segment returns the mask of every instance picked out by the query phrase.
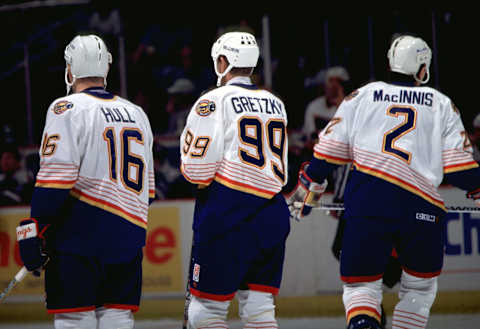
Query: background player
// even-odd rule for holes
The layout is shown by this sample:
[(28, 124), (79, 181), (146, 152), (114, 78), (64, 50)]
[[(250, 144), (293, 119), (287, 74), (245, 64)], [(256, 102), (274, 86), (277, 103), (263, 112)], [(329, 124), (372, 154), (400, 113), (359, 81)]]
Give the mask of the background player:
[(107, 73), (112, 59), (103, 40), (94, 35), (75, 37), (65, 49), (67, 96), (55, 100), (48, 110), (40, 152), (41, 162), (31, 206), (31, 218), (22, 220), (17, 230), (21, 256), (28, 270), (37, 271), (45, 265), (46, 306), (49, 313), (55, 314), (54, 320), (55, 328), (133, 328), (134, 321), (132, 313), (138, 309), (140, 299), (142, 278), (142, 248), (145, 243), (149, 198), (153, 198), (154, 185), (152, 149), (153, 139), (148, 119), (141, 108), (105, 90)]
[[(423, 39), (402, 35), (394, 40), (388, 52), (391, 75), (391, 83), (378, 82), (370, 83), (347, 96), (330, 123), (320, 134), (311, 163), (300, 175), (299, 185), (289, 199), (294, 217), (300, 217), (307, 213), (315, 202), (303, 202), (305, 195), (311, 195), (310, 182), (320, 182), (338, 165), (353, 161), (353, 168), (345, 191), (346, 219), (341, 256), (341, 277), (344, 282), (343, 300), (349, 329), (380, 328), (380, 307), (382, 299), (381, 279), (393, 246), (397, 251), (403, 269), (398, 303), (395, 307), (392, 324), (394, 328), (425, 328), (437, 290), (437, 278), (443, 266), (443, 220), (445, 207), (437, 189), (442, 180), (468, 191), (467, 196), (477, 200), (480, 196), (480, 169), (472, 157), (472, 149), (467, 138), (458, 110), (449, 98), (436, 90), (419, 86), (428, 82), (431, 51)], [(319, 200), (317, 194), (309, 199)]]
[(194, 239), (190, 280), (190, 290), (193, 296), (188, 309), (189, 325), (194, 328), (227, 328), (226, 319), (229, 303), (236, 293), (239, 300), (239, 314), (246, 328), (277, 328), (274, 310), (273, 295), (279, 291), (282, 274), (285, 243), (289, 230), (289, 212), (284, 197), (279, 193), (287, 180), (287, 137), (286, 133), (287, 117), (284, 103), (269, 92), (256, 87), (249, 78), (258, 61), (259, 49), (254, 36), (244, 32), (231, 32), (223, 35), (213, 44), (211, 53), (218, 78), (217, 85), (221, 87), (207, 93), (196, 102), (188, 117), (186, 126), (181, 137), (181, 170), (186, 180), (198, 185), (194, 215), (193, 230)]

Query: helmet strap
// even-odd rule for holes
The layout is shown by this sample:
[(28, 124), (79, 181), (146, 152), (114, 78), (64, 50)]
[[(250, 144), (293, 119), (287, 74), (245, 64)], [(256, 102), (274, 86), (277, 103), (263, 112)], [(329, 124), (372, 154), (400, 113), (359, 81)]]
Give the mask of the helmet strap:
[(217, 76), (217, 87), (220, 87), (221, 85), (221, 81), (224, 76), (233, 68), (233, 65), (229, 63), (229, 64), (225, 70), (225, 71), (221, 73), (218, 70), (217, 65), (217, 61), (218, 60), (214, 59), (214, 66), (215, 72)]
[(69, 81), (68, 76), (68, 67), (66, 67), (65, 72), (65, 79), (67, 94), (66, 92), (67, 97), (70, 93), (72, 87), (75, 82), (75, 76), (72, 75), (72, 82)]
[(420, 79), (418, 78), (418, 74), (419, 72), (420, 74), (421, 68), (424, 66), (422, 65), (419, 71), (413, 76), (416, 81), (421, 84), (427, 84), (430, 78), (429, 68), (425, 65), (425, 75), (424, 79)]

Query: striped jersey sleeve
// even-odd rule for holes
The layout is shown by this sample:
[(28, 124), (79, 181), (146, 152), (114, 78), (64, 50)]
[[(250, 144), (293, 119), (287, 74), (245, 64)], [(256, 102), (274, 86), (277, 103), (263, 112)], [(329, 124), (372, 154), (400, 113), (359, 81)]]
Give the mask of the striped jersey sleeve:
[[(79, 137), (78, 132), (82, 131), (82, 120), (78, 120), (74, 115), (75, 114), (72, 110), (68, 110), (61, 112), (58, 108), (61, 101), (54, 104), (49, 108), (43, 133), (41, 147), (39, 151), (40, 157), (40, 169), (36, 178), (36, 187), (64, 189), (69, 189), (73, 187), (78, 179), (80, 162), (80, 152), (77, 141)], [(61, 106), (68, 106), (69, 102), (65, 101), (66, 105)]]
[(326, 161), (333, 164), (341, 165), (349, 163), (353, 160), (352, 148), (350, 142), (349, 131), (351, 131), (350, 123), (351, 119), (349, 116), (353, 110), (350, 108), (352, 104), (345, 100), (340, 106), (334, 116), (323, 130), (319, 133), (317, 142), (314, 147), (314, 157), (318, 159)]
[(471, 169), (478, 167), (477, 163), (473, 157), (473, 149), (460, 117), (459, 111), (454, 104), (450, 101), (445, 110), (445, 128), (443, 136), (443, 146), (442, 153), (443, 169), (445, 174)]
[(187, 119), (186, 125), (180, 138), (181, 171), (186, 180), (193, 184), (208, 185), (213, 181), (218, 168), (223, 158), (224, 138), (222, 113), (215, 95), (212, 95), (207, 98), (198, 100), (193, 107)]

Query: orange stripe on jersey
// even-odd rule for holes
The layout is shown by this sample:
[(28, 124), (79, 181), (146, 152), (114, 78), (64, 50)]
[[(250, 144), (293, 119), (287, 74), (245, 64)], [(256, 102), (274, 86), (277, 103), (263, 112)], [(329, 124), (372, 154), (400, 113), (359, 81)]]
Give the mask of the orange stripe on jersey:
[(193, 184), (197, 184), (208, 185), (213, 181), (213, 177), (204, 180), (200, 179), (195, 179), (188, 176), (183, 167), (182, 165), (180, 168), (180, 170), (182, 174), (186, 180)]
[(100, 199), (93, 197), (82, 192), (74, 188), (69, 192), (72, 196), (88, 204), (99, 208), (106, 211), (110, 212), (123, 218), (129, 221), (134, 224), (146, 229), (147, 225), (145, 220), (135, 215), (129, 213), (119, 207), (115, 205)]
[(446, 211), (443, 201), (437, 199), (427, 194), (409, 183), (382, 171), (372, 168), (358, 164), (358, 162), (354, 161), (354, 165), (357, 170), (376, 177), (387, 181), (400, 187), (425, 199), (425, 200)]
[(468, 161), (470, 162), (457, 164), (446, 166), (444, 168), (444, 173), (451, 173), (466, 170), (476, 168), (479, 166), (477, 162), (475, 161)]
[(277, 193), (270, 191), (266, 190), (257, 188), (249, 185), (231, 180), (217, 173), (215, 177), (215, 181), (219, 182), (219, 183), (232, 189), (251, 194), (264, 198), (270, 199)]
[(353, 160), (337, 157), (336, 157), (320, 153), (320, 152), (315, 151), (314, 153), (314, 157), (321, 160), (324, 160), (330, 163), (343, 165), (351, 162)]
[(67, 181), (63, 180), (41, 180), (37, 179), (35, 185), (35, 187), (49, 188), (68, 189), (72, 188), (75, 184), (77, 180), (71, 180)]

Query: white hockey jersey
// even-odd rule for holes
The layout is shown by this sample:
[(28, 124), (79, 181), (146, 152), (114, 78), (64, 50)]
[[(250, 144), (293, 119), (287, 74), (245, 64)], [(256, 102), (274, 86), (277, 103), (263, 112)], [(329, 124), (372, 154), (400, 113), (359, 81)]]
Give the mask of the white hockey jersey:
[(442, 181), (444, 174), (478, 167), (472, 156), (473, 151), (461, 120), (458, 110), (449, 98), (438, 91), (429, 87), (416, 87), (395, 85), (382, 82), (373, 82), (355, 91), (345, 98), (332, 120), (319, 135), (319, 140), (314, 149), (314, 156), (332, 163), (343, 164), (352, 161), (356, 170), (377, 177), (417, 195), (436, 206), (444, 208), (443, 201), (437, 189)]
[(42, 188), (69, 189), (71, 196), (89, 205), (109, 212), (145, 229), (147, 225), (149, 198), (154, 198), (154, 174), (152, 150), (153, 138), (148, 118), (141, 108), (122, 98), (111, 94), (100, 88), (90, 88), (83, 92), (74, 94), (58, 99), (49, 107), (40, 150), (40, 168), (36, 180), (36, 187)]
[(286, 128), (287, 124), (287, 116), (284, 104), (280, 99), (268, 91), (259, 89), (251, 83), (250, 79), (246, 77), (234, 77), (226, 85), (204, 94), (194, 105), (187, 119), (186, 125), (181, 136), (180, 150), (181, 154), (181, 170), (185, 178), (193, 184), (209, 185), (213, 180), (230, 188), (265, 198), (270, 198), (280, 191), (287, 181), (288, 177), (287, 157), (288, 145)]

